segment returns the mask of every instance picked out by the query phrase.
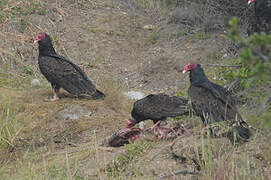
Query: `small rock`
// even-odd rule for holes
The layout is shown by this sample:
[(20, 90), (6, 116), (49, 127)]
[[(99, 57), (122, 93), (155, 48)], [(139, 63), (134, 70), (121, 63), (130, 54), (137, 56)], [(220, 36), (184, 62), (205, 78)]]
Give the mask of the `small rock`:
[(222, 58), (226, 58), (228, 56), (226, 52), (222, 57)]
[(90, 117), (88, 116), (92, 116), (93, 112), (90, 111), (89, 113), (84, 116)]
[(140, 121), (142, 122), (139, 122), (139, 128), (142, 130), (145, 128), (146, 124), (144, 121)]
[(45, 141), (43, 140), (45, 139), (41, 138), (39, 139), (40, 143), (43, 143)]
[(143, 28), (143, 29), (152, 30), (154, 29), (154, 26), (152, 25), (145, 25)]
[(139, 91), (127, 91), (129, 92), (125, 92), (124, 94), (127, 98), (134, 99), (136, 100), (141, 99), (145, 97), (145, 94)]
[(63, 118), (65, 120), (75, 120), (79, 119), (84, 116), (90, 117), (93, 113), (86, 108), (86, 107), (78, 105), (70, 105), (68, 106), (59, 112), (59, 113)]
[(31, 81), (31, 85), (34, 86), (40, 86), (40, 80), (38, 79), (34, 79)]

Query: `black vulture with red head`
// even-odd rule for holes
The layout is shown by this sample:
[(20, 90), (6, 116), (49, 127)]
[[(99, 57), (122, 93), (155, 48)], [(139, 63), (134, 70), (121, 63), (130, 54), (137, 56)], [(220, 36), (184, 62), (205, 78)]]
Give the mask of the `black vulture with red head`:
[(243, 142), (248, 140), (251, 134), (246, 123), (241, 116), (237, 108), (234, 103), (232, 98), (225, 88), (210, 81), (206, 76), (200, 64), (194, 62), (190, 62), (184, 67), (183, 73), (189, 72), (190, 84), (188, 91), (188, 95), (191, 100), (192, 107), (196, 115), (200, 117), (202, 121), (205, 125), (223, 121), (227, 121), (227, 126), (231, 128), (226, 134), (232, 142), (234, 141), (238, 142)]
[(190, 133), (184, 126), (182, 123), (174, 127), (164, 126), (160, 126), (161, 121), (165, 120), (169, 117), (174, 117), (184, 115), (188, 115), (189, 111), (188, 100), (184, 98), (175, 96), (169, 96), (165, 94), (162, 93), (158, 94), (151, 94), (141, 99), (136, 101), (133, 106), (131, 113), (131, 117), (127, 123), (126, 128), (120, 130), (115, 133), (109, 138), (108, 143), (110, 146), (117, 147), (121, 146), (135, 140), (141, 136), (139, 135), (143, 132), (141, 129), (132, 127), (141, 122), (149, 119), (153, 121), (154, 125), (149, 129), (153, 129), (156, 135), (160, 138), (165, 138), (170, 137), (171, 131), (174, 131), (174, 134), (178, 134), (175, 131), (176, 129), (181, 128), (189, 133)]
[(253, 8), (253, 17), (249, 17), (249, 26), (248, 30), (249, 36), (251, 33), (258, 32), (262, 32), (271, 33), (271, 0), (249, 0), (248, 3), (249, 7), (252, 8)]
[(80, 67), (76, 65), (64, 57), (57, 54), (52, 44), (51, 39), (47, 34), (43, 33), (39, 33), (34, 41), (39, 44), (39, 54), (38, 61), (39, 67), (41, 72), (45, 77), (51, 84), (53, 91), (54, 97), (49, 100), (54, 101), (58, 99), (58, 93), (60, 88), (64, 89), (73, 95), (78, 96), (84, 95), (89, 96), (93, 99), (98, 99), (106, 97), (101, 91), (97, 90), (95, 86), (87, 75), (82, 71)]
[(167, 117), (174, 117), (184, 115), (188, 115), (189, 111), (188, 100), (184, 98), (175, 96), (170, 96), (163, 93), (159, 93), (161, 94), (151, 94), (141, 99), (136, 101), (134, 104), (131, 114), (132, 117), (128, 120), (126, 128), (130, 128), (134, 126), (136, 124), (142, 121), (148, 120), (148, 119), (152, 120), (154, 124), (159, 124), (161, 121), (166, 120)]

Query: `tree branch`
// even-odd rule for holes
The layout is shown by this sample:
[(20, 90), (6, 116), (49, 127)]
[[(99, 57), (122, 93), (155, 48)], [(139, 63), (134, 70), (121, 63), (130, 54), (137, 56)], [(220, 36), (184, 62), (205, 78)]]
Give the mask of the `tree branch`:
[(181, 175), (179, 174), (188, 175), (198, 175), (201, 173), (197, 172), (193, 172), (185, 170), (178, 170), (178, 171), (166, 173), (164, 173), (161, 175), (159, 175), (157, 180), (161, 180), (172, 176)]

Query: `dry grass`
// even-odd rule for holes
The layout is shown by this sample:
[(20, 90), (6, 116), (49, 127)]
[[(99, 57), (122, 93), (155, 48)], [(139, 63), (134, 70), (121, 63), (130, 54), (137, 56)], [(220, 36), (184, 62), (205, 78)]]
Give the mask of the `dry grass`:
[[(1, 120), (7, 119), (7, 110), (9, 106), (10, 112), (9, 120), (15, 120), (18, 122), (7, 127), (12, 129), (15, 125), (19, 125), (17, 129), (15, 128), (7, 143), (0, 148), (2, 154), (1, 159), (0, 177), (4, 179), (20, 179), (21, 177), (33, 179), (41, 178), (58, 179), (71, 179), (75, 178), (90, 179), (104, 179), (111, 178), (115, 179), (134, 178), (147, 178), (151, 179), (167, 171), (175, 171), (189, 167), (196, 169), (195, 165), (191, 160), (180, 164), (171, 159), (170, 152), (170, 146), (171, 142), (163, 141), (146, 142), (142, 141), (137, 143), (128, 145), (123, 148), (109, 148), (100, 146), (101, 142), (114, 131), (124, 126), (129, 104), (123, 97), (118, 94), (119, 90), (123, 90), (123, 86), (116, 86), (110, 81), (102, 89), (108, 93), (108, 98), (103, 101), (93, 101), (85, 99), (77, 99), (68, 97), (60, 99), (58, 102), (52, 103), (44, 102), (43, 99), (51, 95), (51, 91), (44, 88), (22, 90), (18, 89), (5, 88), (1, 88), (2, 97), (0, 102), (6, 102), (3, 107), (1, 113)], [(178, 143), (174, 145), (175, 153), (190, 159), (196, 159), (201, 167), (201, 179), (239, 179), (244, 177), (247, 179), (266, 179), (269, 175), (270, 152), (269, 148), (268, 138), (255, 134), (250, 142), (238, 147), (234, 147), (225, 139), (211, 139), (198, 136), (196, 132), (198, 127), (194, 128), (195, 135), (191, 137), (184, 137), (178, 140)], [(89, 117), (76, 120), (63, 120), (57, 113), (66, 108), (68, 104), (78, 104), (93, 110), (94, 114)], [(54, 143), (54, 136), (60, 137), (61, 143)], [(196, 119), (193, 126), (197, 125), (198, 119)], [(115, 102), (121, 103), (115, 107)], [(12, 150), (7, 153), (7, 149)], [(155, 164), (158, 160), (160, 164)], [(11, 154), (14, 156), (11, 160)]]
[[(69, 178), (74, 177), (76, 170), (74, 166), (79, 160), (70, 159), (70, 156), (65, 156), (64, 160), (51, 157), (58, 156), (57, 152), (63, 148), (67, 151), (71, 151), (68, 144), (79, 146), (77, 149), (79, 156), (83, 159), (88, 157), (92, 154), (100, 157), (101, 149), (97, 143), (105, 139), (113, 129), (109, 131), (106, 129), (119, 121), (124, 123), (125, 118), (124, 113), (128, 103), (124, 101), (123, 97), (117, 93), (120, 87), (115, 87), (112, 83), (109, 87), (112, 92), (105, 101), (93, 101), (86, 99), (79, 99), (67, 97), (60, 100), (54, 103), (44, 101), (51, 93), (50, 88), (46, 89), (39, 89), (17, 90), (1, 88), (2, 97), (1, 119), (1, 160), (2, 167), (8, 167), (13, 166), (13, 162), (10, 163), (10, 150), (14, 155), (13, 160), (20, 164), (16, 169), (17, 173), (13, 178), (20, 177), (27, 177), (29, 178), (42, 177), (49, 173), (51, 177), (59, 177), (63, 176)], [(76, 120), (63, 120), (59, 113), (61, 110), (74, 103), (81, 105), (92, 112), (91, 117), (82, 117)], [(59, 138), (62, 142), (58, 145), (53, 142)], [(4, 168), (2, 172), (8, 172), (12, 169)], [(64, 167), (61, 165), (66, 164), (63, 172), (57, 172)], [(120, 102), (121, 105), (113, 106), (114, 102)], [(119, 128), (122, 126), (119, 122), (114, 128)], [(82, 139), (77, 140), (82, 135), (86, 136)], [(82, 146), (78, 144), (89, 142)], [(85, 152), (90, 152), (90, 154), (85, 155)], [(49, 155), (54, 152), (56, 155)], [(84, 150), (88, 146), (92, 147)], [(59, 156), (63, 157), (61, 152)], [(43, 167), (44, 163), (47, 166)], [(62, 91), (61, 94), (66, 93)]]

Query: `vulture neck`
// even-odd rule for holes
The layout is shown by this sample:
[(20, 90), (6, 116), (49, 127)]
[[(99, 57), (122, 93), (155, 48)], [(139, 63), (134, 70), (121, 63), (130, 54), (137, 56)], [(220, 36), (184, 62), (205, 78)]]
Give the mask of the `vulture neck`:
[(189, 78), (190, 76), (190, 81), (191, 85), (198, 85), (205, 82), (209, 82), (209, 81), (205, 74), (203, 69), (198, 65), (199, 66), (195, 69), (191, 71), (190, 70)]
[(53, 47), (52, 43), (49, 43), (45, 44), (39, 44), (39, 56), (42, 56), (55, 55), (56, 53)]

